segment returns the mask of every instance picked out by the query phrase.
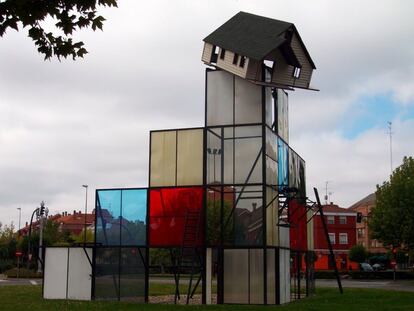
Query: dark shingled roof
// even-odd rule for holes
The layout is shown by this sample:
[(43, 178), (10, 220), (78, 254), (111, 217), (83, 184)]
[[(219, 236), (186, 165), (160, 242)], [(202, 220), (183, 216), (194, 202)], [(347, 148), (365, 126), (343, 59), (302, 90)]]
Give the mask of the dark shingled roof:
[(376, 193), (372, 193), (370, 194), (359, 201), (355, 203), (351, 206), (350, 205), (349, 209), (353, 209), (352, 210), (358, 207), (363, 204), (375, 204), (376, 198)]
[(244, 12), (240, 12), (204, 39), (205, 42), (215, 45), (253, 59), (261, 60), (272, 51), (277, 48), (286, 41), (284, 34), (287, 30), (291, 29), (295, 31), (310, 62), (314, 68), (316, 68), (297, 31), (294, 24), (274, 19), (264, 17)]

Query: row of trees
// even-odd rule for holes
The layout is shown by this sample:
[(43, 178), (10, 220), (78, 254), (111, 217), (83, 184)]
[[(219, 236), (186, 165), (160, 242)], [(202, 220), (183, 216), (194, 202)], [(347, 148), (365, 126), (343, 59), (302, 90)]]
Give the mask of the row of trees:
[(401, 166), (394, 170), (389, 181), (385, 181), (382, 185), (377, 185), (376, 198), (376, 206), (372, 209), (369, 221), (369, 226), (371, 238), (381, 241), (385, 247), (396, 248), (411, 253), (414, 251), (414, 159), (411, 157), (405, 157)]
[[(16, 259), (16, 252), (23, 252), (23, 259), (27, 259), (29, 242), (29, 236), (24, 236), (20, 237), (16, 231), (13, 224), (9, 226), (0, 224), (0, 272), (1, 272), (15, 265)], [(45, 222), (43, 233), (43, 246), (62, 245), (69, 245), (75, 243), (84, 242), (84, 232), (81, 232), (78, 236), (68, 231), (59, 231), (59, 224), (47, 219)], [(37, 248), (39, 244), (39, 231), (33, 230), (31, 238), (31, 248), (37, 252)], [(91, 231), (87, 230), (86, 238), (87, 242), (93, 242), (93, 234)]]

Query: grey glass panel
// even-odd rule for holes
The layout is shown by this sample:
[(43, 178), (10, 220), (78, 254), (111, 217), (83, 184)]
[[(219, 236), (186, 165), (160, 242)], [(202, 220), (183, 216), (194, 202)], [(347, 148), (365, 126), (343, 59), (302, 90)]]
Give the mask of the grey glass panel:
[(267, 303), (270, 304), (275, 304), (276, 302), (276, 281), (275, 260), (275, 249), (268, 249), (266, 250), (267, 256)]
[(261, 129), (258, 125), (254, 127), (236, 127), (235, 134), (235, 183), (262, 183), (262, 144)]
[(233, 75), (225, 71), (207, 71), (207, 126), (220, 125), (226, 125), (233, 124), (233, 108), (234, 80)]
[(266, 93), (265, 91), (266, 101), (266, 124), (273, 129), (274, 126), (276, 126), (275, 121), (275, 115), (276, 117), (275, 108), (275, 103), (273, 95), (276, 90), (272, 89), (273, 88), (266, 87)]
[(249, 270), (248, 249), (244, 250), (238, 249), (230, 250), (226, 249), (224, 252), (224, 277), (224, 293), (223, 297), (224, 303), (242, 303), (246, 304), (249, 303)]
[[(223, 141), (224, 147), (224, 183), (227, 184), (234, 184), (236, 179), (235, 174), (236, 170), (235, 163), (235, 142), (237, 142), (233, 139), (227, 139)], [(225, 131), (233, 131), (234, 128), (227, 128), (229, 129), (225, 129)]]
[(266, 184), (275, 186), (278, 184), (277, 167), (277, 162), (276, 162), (272, 159), (266, 156)]
[(263, 199), (262, 201), (263, 194), (263, 190), (261, 186), (249, 186), (245, 187), (235, 187), (233, 191), (235, 191), (236, 204), (232, 218), (234, 229), (234, 245), (240, 246), (241, 245), (247, 246), (262, 245), (263, 241)]
[(250, 272), (250, 304), (263, 304), (264, 298), (264, 275), (263, 262), (264, 264), (263, 257), (263, 249), (250, 249), (249, 265), (250, 269), (249, 274)]
[(122, 191), (122, 206), (121, 245), (146, 245), (146, 227), (147, 205), (147, 189), (126, 189)]
[(120, 248), (96, 248), (95, 267), (95, 294), (94, 292), (95, 299), (104, 299), (109, 300), (118, 299), (119, 295), (119, 256)]
[(209, 129), (207, 132), (207, 148), (206, 152), (207, 162), (207, 183), (211, 184), (214, 183), (221, 183), (221, 160), (223, 153), (221, 145), (221, 127), (216, 129)]
[(277, 135), (272, 131), (268, 128), (266, 128), (266, 154), (274, 160), (276, 161), (278, 160), (277, 139)]
[(298, 164), (298, 156), (294, 153), (292, 149), (289, 149), (289, 186), (298, 188), (299, 184), (299, 180), (298, 171), (299, 171)]
[(289, 137), (288, 110), (288, 96), (286, 92), (280, 89), (278, 89), (277, 94), (277, 105), (278, 127), (278, 135), (282, 138), (287, 142), (289, 141)]
[(99, 190), (97, 193), (96, 220), (96, 243), (104, 245), (120, 245), (120, 236), (121, 214), (121, 190)]
[(144, 302), (145, 298), (145, 266), (143, 260), (145, 260), (145, 248), (121, 248), (120, 282), (120, 300), (133, 300), (139, 302)]
[(306, 175), (305, 166), (305, 162), (303, 159), (299, 158), (299, 194), (301, 198), (306, 198)]
[(261, 123), (262, 117), (262, 87), (258, 85), (252, 83), (244, 79), (240, 78), (236, 76), (235, 79), (235, 124), (257, 123)]
[(287, 145), (279, 138), (278, 141), (278, 181), (279, 187), (286, 187), (290, 184), (288, 184), (288, 180), (289, 174), (288, 176), (289, 160), (289, 150)]

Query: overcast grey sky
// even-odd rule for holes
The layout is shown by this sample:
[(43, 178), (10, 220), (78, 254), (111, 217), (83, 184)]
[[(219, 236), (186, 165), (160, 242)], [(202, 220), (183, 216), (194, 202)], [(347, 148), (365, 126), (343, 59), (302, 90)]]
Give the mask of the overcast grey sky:
[(147, 186), (149, 129), (203, 126), (204, 114), (204, 66), (201, 61), (202, 39), (240, 10), (295, 23), (317, 67), (312, 83), (320, 92), (300, 91), (290, 92), (290, 144), (306, 160), (308, 192), (316, 185), (324, 193), (325, 181), (330, 181), (331, 200), (345, 208), (375, 190), (375, 185), (387, 179), (390, 173), (389, 150), (386, 122), (392, 120), (394, 129), (394, 167), (401, 163), (403, 155), (414, 155), (414, 23), (412, 19), (414, 4), (409, 1), (197, 1), (153, 1), (119, 0), (119, 8), (101, 10), (106, 19), (103, 32), (82, 31), (74, 36), (84, 41), (89, 52), (83, 60), (50, 61), (44, 62), (25, 31), (9, 31), (0, 41), (0, 222), (8, 224), (12, 221), (17, 225), (18, 207), (22, 207), (22, 226), (43, 199), (52, 213), (84, 209), (84, 189), (80, 186), (85, 183), (90, 185), (89, 203), (93, 208), (95, 188)]

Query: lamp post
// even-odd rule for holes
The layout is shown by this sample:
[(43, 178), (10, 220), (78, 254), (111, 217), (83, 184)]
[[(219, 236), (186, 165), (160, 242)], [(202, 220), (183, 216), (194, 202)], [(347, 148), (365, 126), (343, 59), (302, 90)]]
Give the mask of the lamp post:
[(38, 264), (38, 273), (42, 273), (43, 253), (43, 234), (44, 218), (47, 218), (48, 214), (48, 209), (49, 208), (45, 207), (45, 202), (41, 201), (40, 205), (39, 214), (40, 231), (39, 232), (39, 250), (38, 259), (39, 257)]
[(84, 246), (86, 243), (86, 237), (87, 221), (87, 202), (88, 204), (87, 198), (88, 190), (88, 186), (89, 185), (85, 184), (81, 186), (84, 188), (85, 188), (85, 205), (84, 222)]
[(213, 182), (216, 182), (216, 168), (215, 163), (216, 163), (215, 159), (216, 155), (221, 155), (221, 149), (217, 148), (210, 149), (212, 148), (207, 148), (207, 153), (213, 155)]
[[(21, 222), (21, 207), (17, 208), (18, 211), (19, 209), (19, 213), (18, 230), (18, 236), (20, 236)], [(18, 255), (17, 258), (17, 278), (19, 278), (20, 270), (20, 255)]]

